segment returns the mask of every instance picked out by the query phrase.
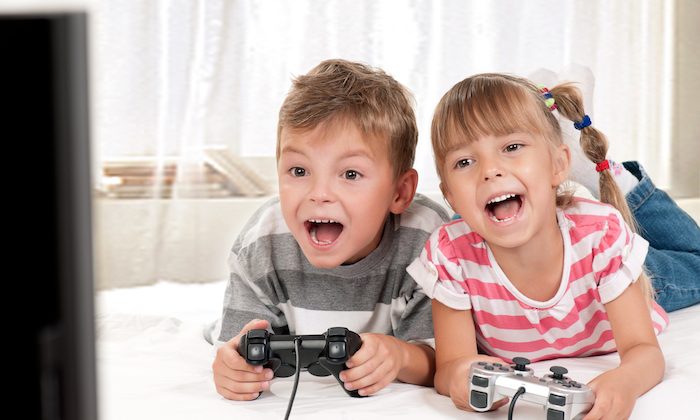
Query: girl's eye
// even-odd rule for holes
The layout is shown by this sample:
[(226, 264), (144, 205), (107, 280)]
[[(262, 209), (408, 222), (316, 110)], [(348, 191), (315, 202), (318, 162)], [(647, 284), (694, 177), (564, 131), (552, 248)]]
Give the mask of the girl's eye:
[(298, 167), (294, 167), (289, 170), (290, 174), (294, 177), (302, 177), (306, 175), (306, 171), (304, 168)]
[(458, 160), (455, 166), (457, 168), (464, 168), (473, 164), (473, 160), (471, 159), (462, 159)]
[(356, 180), (360, 175), (357, 171), (353, 170), (348, 170), (344, 172), (344, 178), (350, 180)]
[(505, 147), (505, 151), (509, 152), (513, 152), (518, 150), (522, 148), (524, 146), (521, 144), (511, 144)]

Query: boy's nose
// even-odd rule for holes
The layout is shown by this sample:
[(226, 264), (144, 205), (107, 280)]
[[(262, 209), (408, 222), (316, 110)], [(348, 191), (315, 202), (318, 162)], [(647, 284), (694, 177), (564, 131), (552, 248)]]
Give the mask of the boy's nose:
[(483, 175), (484, 177), (484, 181), (487, 181), (493, 179), (497, 177), (502, 177), (503, 175), (503, 171), (499, 168), (493, 166), (486, 170), (485, 170)]
[(326, 179), (317, 179), (313, 184), (312, 189), (309, 195), (310, 200), (316, 203), (324, 203), (333, 201), (334, 197), (330, 183), (330, 181)]

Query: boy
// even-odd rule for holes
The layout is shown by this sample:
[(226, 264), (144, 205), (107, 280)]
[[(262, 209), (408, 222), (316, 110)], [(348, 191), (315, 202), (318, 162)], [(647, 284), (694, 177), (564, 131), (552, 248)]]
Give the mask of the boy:
[(217, 391), (228, 400), (252, 400), (269, 387), (273, 371), (248, 365), (236, 351), (240, 337), (252, 328), (270, 328), (278, 334), (321, 334), (330, 327), (342, 326), (361, 334), (362, 347), (347, 363), (349, 369), (340, 374), (346, 388), (370, 396), (394, 380), (432, 386), (434, 365), (433, 339), (430, 301), (405, 270), (420, 251), (430, 233), (449, 217), (438, 204), (415, 194), (418, 175), (412, 167), (417, 139), (417, 130), (409, 92), (383, 71), (343, 60), (325, 60), (307, 74), (296, 78), (279, 114), (277, 145), (279, 196), (262, 206), (246, 225), (236, 241), (229, 260), (231, 275), (225, 297), (219, 342), (226, 341), (218, 350), (212, 367)]

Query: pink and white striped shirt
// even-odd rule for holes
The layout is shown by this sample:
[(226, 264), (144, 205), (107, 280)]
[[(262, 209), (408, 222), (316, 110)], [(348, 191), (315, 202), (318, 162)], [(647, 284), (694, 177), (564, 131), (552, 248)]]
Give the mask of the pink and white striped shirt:
[[(635, 282), (641, 273), (648, 246), (647, 241), (631, 231), (618, 211), (611, 206), (594, 201), (577, 198), (572, 206), (565, 210), (557, 210), (557, 218), (564, 242), (564, 260), (561, 284), (554, 297), (545, 302), (536, 301), (520, 293), (504, 274), (484, 240), (461, 219), (443, 225), (431, 235), (419, 257), (408, 267), (408, 271), (429, 296), (454, 309), (472, 311), (478, 345), (483, 352), (511, 361), (513, 357), (520, 356), (536, 361), (561, 357), (579, 357), (608, 353), (616, 350), (613, 334), (604, 304), (620, 296), (631, 283)], [(658, 304), (654, 303), (650, 314), (657, 335), (668, 325), (668, 316)]]

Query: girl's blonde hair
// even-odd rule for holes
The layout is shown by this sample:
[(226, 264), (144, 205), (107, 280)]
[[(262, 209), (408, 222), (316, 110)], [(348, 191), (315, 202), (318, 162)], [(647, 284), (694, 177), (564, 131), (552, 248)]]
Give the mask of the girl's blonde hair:
[[(486, 136), (502, 136), (524, 131), (545, 137), (552, 150), (563, 143), (560, 125), (555, 115), (546, 103), (541, 89), (526, 79), (504, 74), (489, 73), (472, 76), (454, 85), (439, 101), (434, 114), (431, 130), (431, 138), (438, 175), (444, 180), (443, 168), (447, 154), (461, 145), (475, 141)], [(560, 114), (571, 121), (581, 121), (585, 115), (581, 93), (572, 83), (565, 83), (554, 87), (550, 91)], [(609, 171), (605, 170), (600, 173), (600, 200), (615, 207), (633, 231), (637, 231), (635, 220), (623, 195)], [(608, 141), (603, 133), (590, 125), (581, 130), (580, 144), (587, 157), (596, 163), (606, 160)], [(573, 200), (573, 190), (560, 188), (557, 194), (557, 206), (564, 208), (570, 206)], [(643, 291), (650, 301), (653, 297), (653, 289), (648, 275), (642, 272), (640, 279)]]

